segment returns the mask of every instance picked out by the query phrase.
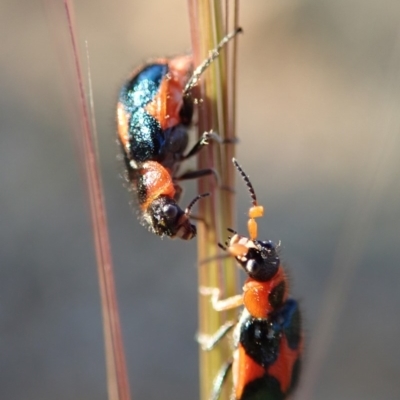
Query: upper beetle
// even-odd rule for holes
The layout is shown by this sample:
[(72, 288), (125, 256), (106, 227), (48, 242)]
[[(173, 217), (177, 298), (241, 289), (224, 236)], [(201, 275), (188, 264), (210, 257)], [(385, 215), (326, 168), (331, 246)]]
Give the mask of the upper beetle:
[(212, 132), (205, 132), (190, 150), (184, 155), (188, 142), (188, 129), (192, 122), (194, 101), (192, 91), (200, 76), (218, 55), (222, 47), (238, 33), (242, 31), (240, 27), (225, 37), (198, 68), (194, 69), (191, 55), (157, 59), (135, 70), (121, 89), (117, 106), (117, 134), (126, 168), (126, 177), (132, 189), (137, 192), (137, 197), (142, 213), (142, 221), (157, 235), (188, 240), (196, 236), (196, 228), (189, 220), (190, 209), (199, 196), (183, 211), (177, 203), (182, 191), (178, 181), (185, 179), (198, 178), (214, 173), (212, 169), (189, 172), (178, 176), (177, 172), (182, 161), (196, 154), (212, 138), (219, 138)]

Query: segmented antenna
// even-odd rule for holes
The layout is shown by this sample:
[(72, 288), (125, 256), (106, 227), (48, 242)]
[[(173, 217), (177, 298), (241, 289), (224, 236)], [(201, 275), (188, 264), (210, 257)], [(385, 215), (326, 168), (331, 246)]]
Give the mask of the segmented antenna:
[(258, 228), (255, 219), (263, 216), (264, 210), (263, 206), (258, 205), (255, 192), (253, 187), (248, 176), (247, 176), (242, 168), (238, 163), (235, 158), (231, 158), (233, 163), (241, 175), (247, 186), (252, 200), (252, 207), (249, 208), (249, 214), (248, 227), (249, 235), (251, 240), (256, 240), (258, 232)]
[(249, 178), (244, 171), (235, 158), (232, 158), (232, 161), (235, 166), (241, 175), (247, 186), (252, 200), (252, 204), (253, 206), (257, 206), (258, 205), (256, 197), (255, 191)]
[(242, 33), (243, 31), (241, 27), (238, 27), (236, 30), (226, 35), (220, 42), (217, 47), (210, 51), (209, 57), (200, 64), (194, 71), (191, 77), (187, 83), (183, 92), (183, 96), (188, 96), (191, 90), (198, 82), (200, 77), (203, 73), (210, 65), (219, 55), (221, 49), (232, 39), (239, 33)]
[(226, 247), (222, 244), (219, 242), (218, 243), (218, 247), (225, 251), (228, 251)]
[(185, 213), (187, 216), (190, 215), (190, 212), (192, 208), (195, 204), (198, 201), (202, 198), (206, 197), (210, 195), (210, 193), (205, 193), (197, 196), (193, 199), (187, 207), (185, 211)]

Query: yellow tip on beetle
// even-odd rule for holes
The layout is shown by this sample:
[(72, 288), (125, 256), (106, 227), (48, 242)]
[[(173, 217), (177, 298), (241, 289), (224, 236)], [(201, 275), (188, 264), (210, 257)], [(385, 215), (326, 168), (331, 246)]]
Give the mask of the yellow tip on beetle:
[(258, 206), (254, 206), (249, 209), (249, 218), (255, 219), (254, 218), (262, 217), (264, 213), (264, 207), (259, 205)]
[(257, 223), (254, 218), (253, 220), (252, 218), (248, 220), (248, 229), (249, 235), (251, 240), (256, 240), (258, 233), (258, 228)]

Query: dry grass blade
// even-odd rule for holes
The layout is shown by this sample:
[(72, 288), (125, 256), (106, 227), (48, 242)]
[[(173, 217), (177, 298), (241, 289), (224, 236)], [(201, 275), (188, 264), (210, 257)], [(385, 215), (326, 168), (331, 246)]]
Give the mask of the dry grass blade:
[[(218, 184), (209, 179), (200, 180), (198, 188), (199, 193), (210, 192), (211, 196), (199, 203), (200, 216), (206, 220), (204, 224), (198, 223), (199, 287), (220, 287), (224, 296), (230, 296), (237, 293), (237, 271), (232, 259), (218, 257), (218, 248), (217, 243), (226, 237), (226, 228), (235, 226), (234, 182), (235, 176), (231, 160), (235, 150), (235, 105), (236, 39), (223, 49), (220, 55), (203, 76), (198, 86), (198, 96), (201, 100), (198, 109), (199, 118), (198, 129), (199, 135), (211, 129), (219, 134), (226, 144), (210, 146), (199, 155), (199, 169), (214, 168), (220, 178)], [(231, 11), (219, 1), (206, 2), (194, 0), (189, 2), (189, 7), (194, 65), (200, 65), (209, 53), (226, 34), (237, 28), (237, 3)], [(227, 342), (208, 352), (200, 351), (200, 399), (208, 399), (211, 392), (213, 381), (226, 360), (231, 356), (231, 350)], [(199, 334), (208, 335), (215, 333), (222, 324), (236, 319), (235, 312), (218, 313), (213, 310), (209, 296), (199, 295)], [(231, 385), (227, 384), (221, 395), (220, 400), (229, 398)], [(229, 27), (228, 21), (233, 21)]]
[(86, 177), (86, 186), (89, 194), (92, 225), (94, 237), (102, 306), (106, 354), (108, 393), (109, 400), (130, 400), (130, 392), (121, 332), (112, 263), (103, 193), (96, 155), (92, 128), (90, 122), (90, 115), (86, 99), (86, 95), (75, 30), (73, 22), (72, 4), (67, 0), (63, 0), (65, 8), (70, 36), (78, 85), (80, 108), (82, 125), (79, 139), (82, 141), (83, 158)]

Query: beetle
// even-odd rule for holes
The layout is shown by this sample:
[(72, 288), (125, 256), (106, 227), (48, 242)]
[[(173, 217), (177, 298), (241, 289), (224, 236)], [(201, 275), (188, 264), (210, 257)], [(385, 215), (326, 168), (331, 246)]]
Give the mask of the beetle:
[(263, 216), (263, 207), (257, 204), (255, 192), (249, 178), (235, 159), (232, 160), (248, 187), (252, 200), (252, 206), (249, 210), (249, 219), (248, 223), (249, 237), (239, 235), (235, 230), (227, 229), (232, 235), (224, 245), (218, 244), (221, 248), (235, 258), (238, 264), (248, 275), (243, 287), (243, 293), (226, 299), (221, 299), (219, 288), (199, 288), (204, 295), (210, 295), (214, 310), (223, 311), (243, 306), (243, 310), (238, 321), (228, 321), (212, 336), (199, 335), (199, 342), (204, 350), (211, 350), (229, 332), (233, 331), (233, 356), (221, 368), (214, 382), (211, 400), (218, 400), (223, 386), (229, 373), (233, 374), (233, 389), (231, 399), (236, 400), (252, 400), (257, 399), (280, 400), (287, 399), (293, 392), (298, 382), (301, 368), (301, 358), (303, 350), (303, 340), (300, 309), (297, 301), (290, 298), (288, 280), (279, 256), (277, 247), (270, 241), (257, 240), (257, 225), (255, 218)]
[(141, 221), (157, 235), (188, 240), (196, 236), (196, 227), (189, 222), (189, 206), (184, 212), (178, 204), (182, 189), (178, 182), (184, 179), (198, 178), (215, 173), (211, 168), (177, 175), (181, 162), (195, 155), (212, 139), (219, 141), (219, 137), (213, 131), (205, 132), (188, 153), (184, 155), (188, 142), (188, 130), (192, 122), (194, 103), (192, 90), (201, 75), (218, 56), (221, 49), (243, 29), (238, 28), (233, 32), (226, 35), (200, 66), (194, 69), (191, 55), (156, 59), (135, 70), (131, 76), (121, 89), (117, 106), (117, 134), (126, 168), (126, 178), (130, 185), (136, 192), (142, 215)]

